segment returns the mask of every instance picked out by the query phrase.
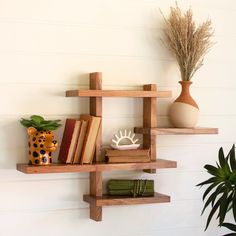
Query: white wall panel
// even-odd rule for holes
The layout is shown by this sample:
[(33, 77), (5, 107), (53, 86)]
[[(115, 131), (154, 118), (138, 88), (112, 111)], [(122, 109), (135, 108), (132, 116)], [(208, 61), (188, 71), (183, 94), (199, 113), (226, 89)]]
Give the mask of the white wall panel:
[[(0, 108), (0, 190), (1, 194), (0, 211), (0, 236), (58, 235), (81, 236), (103, 235), (126, 236), (181, 236), (219, 236), (228, 231), (217, 228), (217, 221), (213, 222), (208, 231), (204, 232), (206, 216), (199, 216), (203, 205), (201, 198), (204, 188), (199, 189), (195, 185), (208, 177), (203, 168), (206, 163), (216, 163), (218, 150), (222, 145), (227, 153), (236, 139), (236, 111), (235, 107), (236, 91), (235, 73), (236, 53), (235, 40), (236, 34), (235, 25), (236, 2), (232, 0), (179, 0), (178, 5), (185, 10), (191, 5), (198, 23), (208, 18), (212, 19), (215, 35), (214, 39), (216, 43), (205, 59), (204, 65), (194, 76), (191, 92), (198, 103), (201, 111), (199, 126), (219, 127), (219, 135), (199, 136), (188, 135), (158, 136), (157, 141), (157, 157), (178, 161), (178, 168), (158, 170), (157, 174), (151, 175), (137, 171), (117, 171), (104, 173), (104, 192), (106, 181), (110, 178), (155, 178), (155, 187), (158, 191), (171, 195), (173, 201), (169, 204), (158, 204), (131, 206), (103, 207), (103, 220), (100, 224), (90, 220), (88, 205), (82, 201), (82, 195), (89, 192), (88, 173), (80, 173), (25, 175), (14, 170), (16, 163), (27, 162), (26, 137), (25, 129), (19, 124), (19, 118), (39, 114), (51, 119), (61, 119), (63, 124), (67, 117), (73, 117), (89, 111), (87, 98), (65, 98), (65, 90), (88, 87), (88, 72), (103, 71), (103, 88), (108, 89), (141, 89), (143, 84), (156, 83), (159, 90), (172, 90), (173, 98), (158, 100), (158, 118), (159, 126), (169, 126), (168, 111), (171, 102), (178, 96), (180, 89), (178, 68), (169, 52), (161, 42), (163, 22), (159, 9), (168, 14), (170, 6), (175, 4), (175, 0), (124, 0), (120, 1), (98, 0), (40, 0), (0, 0)], [(108, 145), (112, 135), (120, 129), (142, 125), (142, 99), (106, 98), (103, 102), (103, 133), (104, 145)], [(64, 126), (56, 132), (56, 138), (60, 143)], [(56, 162), (58, 152), (53, 154)]]

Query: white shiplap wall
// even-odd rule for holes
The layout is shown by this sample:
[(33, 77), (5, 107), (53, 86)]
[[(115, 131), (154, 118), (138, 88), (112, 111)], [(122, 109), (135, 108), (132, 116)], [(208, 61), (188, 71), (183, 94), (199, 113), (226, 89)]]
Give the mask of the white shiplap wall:
[[(88, 112), (88, 99), (64, 98), (64, 91), (79, 87), (84, 88), (88, 87), (88, 72), (102, 71), (104, 88), (112, 89), (133, 89), (143, 84), (156, 83), (160, 89), (172, 89), (174, 98), (158, 100), (158, 118), (160, 125), (168, 124), (167, 114), (169, 105), (179, 93), (178, 82), (179, 78), (178, 69), (169, 53), (159, 40), (162, 35), (162, 19), (158, 8), (168, 15), (169, 6), (174, 5), (175, 0), (85, 0), (20, 0), (0, 0), (0, 104), (1, 108), (0, 130), (0, 236), (38, 236), (63, 235), (98, 236), (110, 235), (117, 236), (180, 236), (223, 235), (224, 230), (218, 228), (214, 221), (208, 231), (204, 233), (206, 216), (200, 216), (202, 205), (201, 198), (203, 191), (194, 186), (208, 176), (203, 169), (205, 163), (214, 163), (220, 146), (225, 147), (227, 151), (236, 139), (236, 110), (235, 106), (236, 92), (235, 74), (236, 52), (235, 40), (236, 2), (232, 0), (178, 0), (181, 9), (192, 6), (197, 21), (203, 21), (208, 17), (212, 19), (215, 30), (215, 46), (207, 56), (204, 65), (194, 78), (192, 93), (201, 110), (200, 126), (219, 127), (220, 132), (219, 136), (158, 136), (158, 156), (178, 161), (178, 169), (160, 170), (155, 176), (133, 171), (108, 173), (103, 176), (105, 180), (112, 177), (133, 178), (155, 178), (157, 191), (172, 195), (172, 202), (167, 204), (103, 207), (103, 222), (97, 223), (89, 219), (88, 205), (82, 201), (82, 195), (88, 192), (88, 173), (67, 174), (25, 175), (16, 171), (14, 166), (19, 162), (27, 162), (25, 129), (18, 122), (21, 117), (27, 117), (33, 114), (41, 114), (49, 118), (59, 118), (64, 121), (66, 117), (74, 117), (78, 114)], [(104, 142), (108, 143), (110, 136), (120, 128), (142, 125), (141, 99), (107, 98), (104, 102)], [(57, 140), (61, 140), (63, 129), (57, 131)]]

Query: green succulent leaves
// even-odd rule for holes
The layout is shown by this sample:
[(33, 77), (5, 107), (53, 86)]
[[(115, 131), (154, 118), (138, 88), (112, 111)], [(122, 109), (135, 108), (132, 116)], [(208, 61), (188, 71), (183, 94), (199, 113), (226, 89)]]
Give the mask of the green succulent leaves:
[(59, 124), (60, 120), (46, 120), (41, 116), (37, 115), (33, 115), (29, 118), (31, 119), (27, 119), (21, 118), (20, 122), (23, 126), (28, 128), (29, 127), (34, 127), (38, 131), (46, 130), (51, 131), (55, 130), (61, 126), (61, 124)]
[(236, 228), (236, 226), (228, 223), (224, 223), (225, 217), (228, 211), (232, 210), (235, 222), (236, 220), (236, 168), (235, 149), (235, 145), (233, 145), (229, 152), (225, 157), (222, 146), (219, 150), (218, 157), (219, 162), (216, 162), (216, 166), (210, 165), (205, 165), (204, 167), (207, 171), (212, 177), (205, 181), (198, 184), (197, 186), (209, 185), (205, 191), (203, 195), (203, 201), (205, 201), (205, 204), (203, 208), (202, 213), (203, 214), (205, 210), (208, 206), (211, 206), (211, 210), (208, 217), (206, 225), (205, 230), (207, 229), (213, 216), (217, 213), (217, 219), (219, 219), (219, 226), (223, 226), (229, 228)]

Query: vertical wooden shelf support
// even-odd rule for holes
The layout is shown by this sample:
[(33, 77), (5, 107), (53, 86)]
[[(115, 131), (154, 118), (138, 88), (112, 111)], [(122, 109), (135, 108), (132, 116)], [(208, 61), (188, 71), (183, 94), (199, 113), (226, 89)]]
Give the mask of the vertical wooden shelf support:
[[(90, 175), (90, 195), (94, 196), (95, 197), (102, 197), (102, 172), (91, 172)], [(90, 114), (94, 116), (98, 116), (102, 117), (102, 97), (90, 97)], [(96, 73), (90, 73), (90, 89), (93, 90), (102, 90), (102, 73), (98, 72), (94, 72)], [(102, 120), (98, 135), (95, 148), (95, 156), (94, 160), (97, 162), (101, 162), (101, 154), (102, 134)], [(101, 206), (97, 206), (90, 204), (90, 218), (96, 221), (102, 221), (102, 208)]]
[[(150, 128), (157, 127), (157, 99), (155, 98), (150, 97), (148, 98), (143, 98), (143, 127)], [(150, 150), (151, 160), (154, 161), (156, 160), (156, 136), (154, 135), (148, 134), (144, 134), (143, 137), (143, 147), (149, 149), (150, 147)], [(143, 90), (146, 91), (157, 91), (156, 85), (154, 84), (148, 84), (143, 86)], [(156, 169), (148, 169), (143, 171), (151, 173), (156, 173)]]

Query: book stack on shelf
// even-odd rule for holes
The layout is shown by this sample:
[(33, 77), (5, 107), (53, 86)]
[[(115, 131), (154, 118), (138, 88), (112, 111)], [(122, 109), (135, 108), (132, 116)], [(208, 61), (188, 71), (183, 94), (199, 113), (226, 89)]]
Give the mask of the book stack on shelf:
[(150, 149), (139, 149), (121, 150), (107, 149), (106, 152), (105, 157), (105, 161), (108, 163), (140, 163), (149, 162), (151, 161), (150, 156)]
[(58, 160), (63, 163), (70, 164), (90, 164), (93, 162), (93, 158), (95, 150), (95, 144), (101, 121), (101, 117), (99, 117), (88, 115), (81, 115), (79, 119), (66, 119), (65, 127), (63, 136), (59, 153)]

